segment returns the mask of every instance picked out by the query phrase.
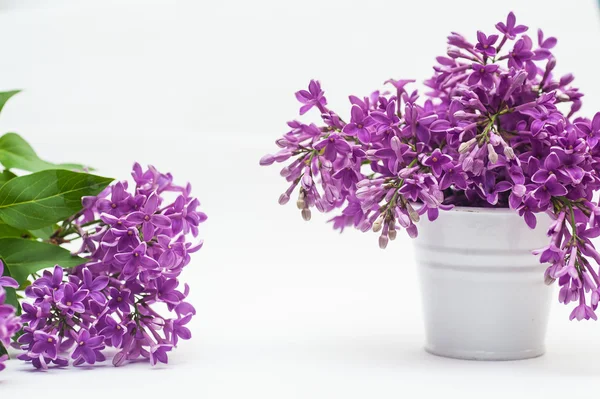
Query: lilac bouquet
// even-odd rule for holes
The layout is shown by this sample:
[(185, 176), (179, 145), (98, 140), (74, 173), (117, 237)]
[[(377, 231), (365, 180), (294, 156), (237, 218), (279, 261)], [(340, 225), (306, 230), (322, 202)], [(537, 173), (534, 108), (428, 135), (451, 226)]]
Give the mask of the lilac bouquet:
[[(112, 360), (115, 367), (139, 358), (148, 358), (153, 365), (158, 362), (167, 363), (167, 353), (175, 347), (180, 339), (191, 339), (191, 332), (186, 326), (196, 312), (194, 308), (186, 299), (190, 290), (186, 283), (182, 288), (178, 279), (184, 267), (189, 264), (190, 255), (201, 248), (203, 241), (193, 242), (198, 233), (198, 225), (206, 219), (206, 215), (198, 210), (199, 201), (191, 195), (191, 186), (176, 186), (170, 174), (162, 174), (152, 167), (145, 171), (136, 163), (133, 170), (134, 187), (129, 193), (127, 182), (118, 182), (96, 196), (82, 197), (83, 209), (52, 235), (59, 241), (78, 239), (82, 244), (75, 254), (84, 256), (85, 263), (66, 270), (59, 266), (44, 272), (24, 291), (33, 303), (23, 303), (23, 313), (21, 319), (25, 326), (17, 342), (24, 352), (18, 358), (31, 362), (37, 368), (45, 368), (52, 363), (60, 366), (68, 364), (68, 358), (60, 354), (69, 354), (75, 365), (105, 361), (104, 349), (109, 346), (119, 350)], [(168, 200), (167, 194), (174, 194), (174, 199)], [(164, 307), (170, 316), (160, 312)]]
[[(206, 220), (206, 215), (199, 210), (199, 201), (191, 195), (191, 185), (176, 185), (171, 174), (161, 173), (151, 166), (145, 170), (136, 162), (132, 171), (133, 184), (102, 177), (91, 174), (82, 165), (66, 164), (57, 165), (41, 160), (20, 136), (10, 132), (0, 138), (0, 163), (6, 168), (0, 174), (0, 370), (4, 369), (9, 345), (20, 350), (19, 359), (29, 362), (36, 368), (46, 369), (50, 366), (93, 364), (106, 360), (107, 348), (111, 348), (115, 367), (141, 358), (152, 363), (168, 363), (168, 354), (180, 341), (192, 338), (187, 325), (196, 312), (188, 300), (189, 286), (178, 281), (183, 270), (189, 264), (191, 254), (202, 248), (202, 241), (197, 240), (199, 224)], [(16, 92), (0, 93), (0, 100), (5, 101)], [(17, 176), (12, 170), (33, 172)]]
[(456, 33), (449, 35), (447, 56), (437, 57), (433, 76), (424, 82), (428, 89), (423, 97), (406, 87), (415, 80), (387, 80), (392, 92), (376, 91), (366, 97), (350, 96), (350, 117), (348, 121), (327, 107), (327, 101), (318, 81), (311, 81), (307, 90), (297, 92), (301, 115), (314, 108), (321, 114), (322, 125), (306, 124), (299, 121), (287, 122), (290, 130), (276, 141), (279, 151), (260, 160), (261, 166), (287, 161), (280, 174), (291, 184), (278, 200), (281, 205), (287, 203), (297, 189), (296, 204), (305, 220), (310, 220), (312, 207), (323, 213), (341, 209), (331, 220), (335, 228), (341, 230), (348, 226), (379, 233), (379, 246), (384, 249), (402, 228), (412, 237), (417, 237), (419, 219), (424, 216), (433, 222), (441, 211), (457, 206), (511, 208), (532, 228), (536, 227), (536, 213), (548, 213), (554, 221), (548, 228), (549, 245), (535, 252), (543, 263), (551, 263), (545, 273), (545, 282), (550, 285), (557, 280), (560, 286), (559, 301), (564, 304), (575, 303), (570, 319), (597, 319), (595, 312), (600, 300), (599, 254), (590, 239), (600, 235), (600, 209), (592, 194), (600, 188), (600, 112), (592, 120), (575, 115), (580, 108), (582, 94), (571, 86), (573, 75), (556, 77), (553, 73), (557, 62), (551, 51), (558, 41), (539, 30), (534, 38), (526, 34), (528, 27), (517, 23), (512, 11), (506, 21), (496, 24), (496, 32), (488, 35), (478, 31), (475, 43)]

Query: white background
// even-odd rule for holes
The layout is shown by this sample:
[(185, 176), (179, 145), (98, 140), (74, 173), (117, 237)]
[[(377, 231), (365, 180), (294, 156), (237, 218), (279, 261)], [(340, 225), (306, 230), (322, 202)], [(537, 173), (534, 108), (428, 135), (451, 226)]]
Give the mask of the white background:
[(485, 363), (439, 359), (422, 351), (423, 334), (418, 285), (410, 240), (403, 235), (385, 251), (378, 250), (375, 235), (353, 232), (337, 235), (319, 214), (305, 224), (294, 206), (280, 207), (275, 200), (286, 187), (275, 168), (259, 168), (258, 158), (274, 149), (273, 142), (298, 111), (293, 92), (305, 86), (310, 78), (320, 78), (331, 106), (344, 114), (349, 93), (367, 94), (389, 77), (424, 79), (430, 76), (434, 57), (445, 52), (445, 37), (453, 29), (473, 38), (477, 29), (489, 31), (513, 9), (519, 21), (558, 37), (558, 72), (573, 72), (585, 95), (583, 112), (591, 116), (600, 106), (598, 67), (600, 44), (600, 16), (595, 1), (339, 1), (333, 0), (115, 1), (0, 0), (0, 89), (26, 88), (6, 106), (0, 119), (1, 131), (19, 131), (47, 160), (87, 162), (106, 175), (125, 179), (134, 160), (173, 172), (179, 182), (191, 180), (209, 218), (202, 231), (207, 242), (184, 274), (191, 287), (198, 314), (192, 325), (194, 340), (182, 343), (167, 367), (138, 364), (116, 370), (107, 364), (91, 370), (73, 369), (36, 373), (14, 360), (0, 376), (0, 399), (37, 393), (89, 392), (100, 397), (109, 392), (127, 396), (136, 391), (155, 398), (170, 393), (205, 398), (352, 398), (423, 397), (431, 395), (504, 397), (511, 393), (550, 397), (596, 392), (600, 369), (600, 324), (589, 322), (567, 322), (570, 308), (554, 305), (547, 343), (548, 353), (540, 359), (517, 362)]

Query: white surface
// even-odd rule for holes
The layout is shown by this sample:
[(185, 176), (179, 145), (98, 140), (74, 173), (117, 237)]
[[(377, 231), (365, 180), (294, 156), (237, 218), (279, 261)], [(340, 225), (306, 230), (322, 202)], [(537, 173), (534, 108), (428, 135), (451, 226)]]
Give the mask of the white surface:
[(547, 245), (546, 230), (552, 219), (543, 214), (538, 217), (538, 228), (531, 230), (514, 211), (506, 209), (455, 208), (447, 212), (441, 212), (437, 220), (431, 222), (424, 218), (419, 223), (420, 234), (414, 242), (423, 304), (423, 316), (425, 323), (426, 350), (434, 354), (455, 358), (478, 360), (516, 360), (536, 357), (545, 353), (545, 340), (552, 293), (541, 278), (547, 266), (540, 263), (530, 252)]
[[(279, 207), (275, 200), (286, 187), (275, 168), (259, 168), (257, 159), (274, 148), (272, 142), (298, 110), (292, 93), (314, 77), (321, 79), (333, 107), (345, 106), (347, 93), (366, 93), (391, 76), (424, 78), (430, 75), (432, 59), (445, 50), (445, 37), (451, 29), (473, 36), (476, 29), (489, 29), (512, 8), (520, 21), (558, 36), (558, 71), (572, 71), (586, 94), (584, 112), (600, 109), (600, 81), (597, 77), (600, 19), (594, 1), (417, 2), (308, 0), (296, 3), (271, 0), (241, 1), (65, 1), (0, 1), (0, 33), (3, 38), (2, 89), (27, 88), (6, 107), (0, 119), (0, 131), (17, 130), (49, 161), (87, 161), (108, 176), (125, 177), (134, 159), (173, 172), (179, 181), (191, 180), (209, 218), (203, 230), (207, 243), (185, 272), (199, 314), (191, 326), (195, 337), (172, 354), (170, 366), (153, 369), (143, 363), (118, 370), (108, 366), (89, 371), (74, 369), (37, 373), (12, 360), (7, 371), (0, 373), (0, 399), (35, 393), (80, 393), (82, 389), (92, 389), (91, 397), (142, 392), (148, 397), (191, 392), (202, 398), (407, 398), (437, 395), (464, 397), (503, 397), (514, 392), (545, 398), (596, 392), (600, 367), (600, 323), (568, 322), (569, 308), (553, 303), (545, 357), (521, 362), (477, 363), (438, 358), (425, 353), (419, 292), (411, 242), (403, 233), (385, 252), (378, 249), (376, 235), (352, 232), (339, 236), (317, 215), (312, 223), (304, 223), (293, 206)], [(332, 24), (318, 14), (336, 18)]]

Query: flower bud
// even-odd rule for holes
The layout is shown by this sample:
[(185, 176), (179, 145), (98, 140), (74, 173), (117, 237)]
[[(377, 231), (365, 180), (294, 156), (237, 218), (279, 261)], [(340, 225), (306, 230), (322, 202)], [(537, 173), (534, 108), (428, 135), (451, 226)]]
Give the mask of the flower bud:
[(556, 59), (555, 57), (551, 57), (548, 62), (546, 66), (546, 70), (549, 72), (553, 70), (555, 68), (556, 64)]
[(302, 186), (305, 190), (309, 190), (312, 186), (313, 182), (311, 175), (311, 171), (309, 167), (307, 166), (304, 171), (304, 175), (302, 177), (301, 182)]
[(358, 227), (361, 232), (366, 232), (370, 230), (372, 226), (368, 219), (367, 219), (360, 223), (360, 225)]
[(522, 184), (516, 184), (513, 186), (512, 193), (519, 197), (523, 197), (525, 195), (526, 191), (526, 186)]
[(373, 224), (373, 232), (378, 232), (381, 230), (383, 221), (383, 215), (380, 215), (375, 221)]
[(282, 193), (278, 201), (280, 205), (284, 205), (289, 201), (290, 197), (287, 193)]
[(302, 210), (304, 209), (306, 204), (303, 198), (299, 198), (296, 203), (298, 209)]
[(329, 171), (331, 171), (333, 166), (331, 161), (330, 161), (326, 159), (321, 159), (322, 170), (323, 169)]
[(397, 231), (391, 226), (389, 231), (388, 234), (390, 240), (395, 240), (395, 239), (397, 236)]
[(93, 196), (86, 196), (82, 197), (82, 204), (83, 208), (88, 209), (92, 207), (96, 202), (98, 198), (99, 197)]
[(398, 222), (402, 228), (407, 228), (411, 225), (411, 221), (410, 216), (403, 212), (399, 212), (398, 218)]
[(376, 150), (367, 150), (366, 153), (366, 158), (369, 160), (376, 160), (378, 159), (375, 155)]
[(281, 162), (282, 162), (290, 158), (292, 154), (290, 151), (282, 151), (278, 153), (274, 155), (273, 154), (274, 161)]
[(504, 147), (504, 155), (509, 159), (515, 159), (515, 155), (514, 150), (508, 145)]
[(406, 231), (411, 238), (416, 238), (418, 235), (418, 230), (416, 225), (415, 224), (411, 224), (406, 230)]
[(483, 172), (485, 167), (484, 163), (482, 159), (475, 159), (471, 168), (471, 172), (476, 176), (479, 176)]
[(469, 154), (463, 161), (462, 165), (463, 169), (465, 172), (472, 171), (474, 162), (473, 158)]
[(598, 263), (600, 260), (600, 254), (595, 250), (594, 246), (588, 243), (585, 243), (584, 246), (585, 254), (592, 257)]
[(290, 168), (286, 166), (287, 167), (282, 168), (280, 172), (280, 176), (285, 178), (286, 177), (290, 176), (291, 172)]
[(407, 168), (403, 168), (403, 169), (399, 171), (398, 176), (401, 178), (406, 178), (410, 177), (413, 173), (420, 169), (421, 168), (417, 166), (415, 167)]
[(492, 132), (490, 132), (489, 137), (490, 143), (494, 146), (500, 145), (503, 141), (501, 137), (496, 134), (495, 134)]
[(420, 218), (420, 216), (411, 205), (410, 203), (407, 203), (406, 206), (410, 219), (415, 223), (419, 222)]
[(454, 59), (458, 58), (462, 55), (461, 54), (460, 50), (454, 47), (450, 47), (452, 48), (448, 48), (447, 53), (448, 56)]
[(476, 141), (475, 137), (469, 140), (469, 141), (461, 143), (459, 147), (459, 153), (465, 153), (469, 151)]
[(127, 359), (127, 355), (125, 350), (122, 350), (115, 355), (112, 362), (115, 367), (117, 367), (121, 366), (125, 363)]
[(274, 163), (275, 159), (272, 154), (267, 154), (260, 159), (259, 164), (262, 166), (270, 165)]
[(505, 94), (503, 99), (504, 101), (508, 100), (513, 93), (514, 92), (523, 85), (527, 77), (527, 72), (525, 71), (519, 71), (512, 79), (512, 81), (509, 86)]
[(488, 154), (488, 158), (491, 163), (494, 164), (498, 161), (498, 155), (495, 150), (492, 144), (490, 143), (487, 144)]
[(302, 209), (301, 213), (302, 217), (305, 221), (310, 221), (311, 219), (311, 212), (309, 208), (304, 208), (306, 209)]
[(355, 194), (358, 199), (362, 199), (366, 198), (369, 194), (370, 192), (370, 188), (369, 186), (365, 184), (366, 185), (362, 185), (357, 189)]
[(590, 300), (592, 306), (596, 306), (599, 303), (600, 299), (600, 295), (598, 292), (598, 290), (593, 290), (592, 293)]
[(275, 141), (276, 145), (282, 148), (289, 147), (287, 146), (293, 145), (290, 141), (285, 138), (280, 138)]
[(553, 284), (556, 280), (555, 278), (550, 275), (550, 270), (552, 267), (551, 265), (551, 267), (547, 269), (544, 275), (544, 283), (549, 286)]
[(396, 136), (394, 136), (390, 141), (390, 145), (392, 149), (394, 152), (398, 152), (399, 151), (401, 147), (401, 143), (400, 139)]
[(381, 234), (379, 238), (379, 246), (381, 249), (385, 249), (387, 247), (388, 241), (388, 237), (389, 236)]
[(359, 189), (363, 187), (367, 187), (371, 185), (371, 180), (367, 178), (363, 179), (356, 183), (356, 188)]

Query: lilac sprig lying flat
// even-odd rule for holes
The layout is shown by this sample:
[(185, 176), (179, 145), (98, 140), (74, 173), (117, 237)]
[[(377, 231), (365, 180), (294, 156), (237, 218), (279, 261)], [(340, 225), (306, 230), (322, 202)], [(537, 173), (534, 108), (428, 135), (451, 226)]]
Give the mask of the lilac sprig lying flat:
[(582, 94), (571, 86), (573, 75), (555, 76), (556, 60), (551, 51), (558, 41), (539, 32), (533, 38), (527, 35), (528, 27), (517, 24), (514, 14), (510, 13), (506, 21), (496, 24), (496, 32), (487, 35), (479, 31), (473, 43), (455, 32), (449, 36), (447, 56), (438, 57), (433, 76), (424, 83), (428, 88), (423, 100), (416, 91), (405, 89), (413, 80), (388, 80), (393, 92), (374, 92), (369, 97), (350, 96), (349, 121), (327, 107), (327, 101), (318, 81), (311, 81), (308, 89), (295, 94), (302, 104), (301, 115), (313, 108), (321, 112), (322, 125), (288, 122), (290, 130), (276, 142), (281, 150), (260, 160), (261, 165), (288, 162), (280, 173), (290, 184), (278, 201), (285, 205), (298, 190), (296, 203), (304, 219), (309, 220), (313, 208), (325, 213), (341, 208), (341, 213), (333, 218), (334, 227), (342, 230), (347, 226), (379, 232), (379, 246), (384, 249), (402, 228), (413, 238), (418, 234), (417, 223), (422, 215), (434, 221), (440, 211), (456, 206), (501, 207), (514, 209), (532, 229), (537, 226), (536, 214), (547, 212), (555, 221), (547, 228), (551, 245), (537, 252), (542, 263), (551, 263), (544, 276), (548, 285), (557, 280), (561, 286), (559, 300), (563, 303), (577, 302), (570, 319), (596, 319), (595, 311), (600, 300), (599, 255), (590, 239), (600, 235), (600, 209), (591, 197), (600, 187), (600, 112), (591, 119), (574, 116), (581, 107)]
[(81, 238), (82, 245), (77, 254), (88, 257), (88, 262), (71, 270), (56, 266), (52, 272), (46, 271), (26, 289), (26, 296), (34, 301), (23, 303), (24, 332), (17, 341), (23, 352), (18, 358), (30, 362), (37, 368), (46, 368), (50, 365), (65, 366), (72, 360), (74, 365), (94, 364), (105, 360), (105, 349), (111, 347), (117, 350), (112, 363), (119, 366), (139, 358), (148, 359), (154, 366), (157, 362), (168, 363), (167, 353), (177, 346), (179, 340), (192, 338), (190, 331), (186, 326), (195, 313), (195, 309), (187, 300), (189, 286), (181, 285), (178, 277), (190, 261), (190, 255), (201, 248), (203, 242), (194, 240), (198, 233), (198, 225), (206, 219), (206, 215), (198, 210), (199, 201), (191, 195), (191, 185), (183, 187), (174, 184), (171, 175), (159, 173), (152, 167), (145, 171), (136, 163), (132, 174), (136, 185), (129, 191), (127, 182), (118, 182), (96, 197), (83, 197), (84, 210), (61, 228), (52, 238), (60, 243)]

